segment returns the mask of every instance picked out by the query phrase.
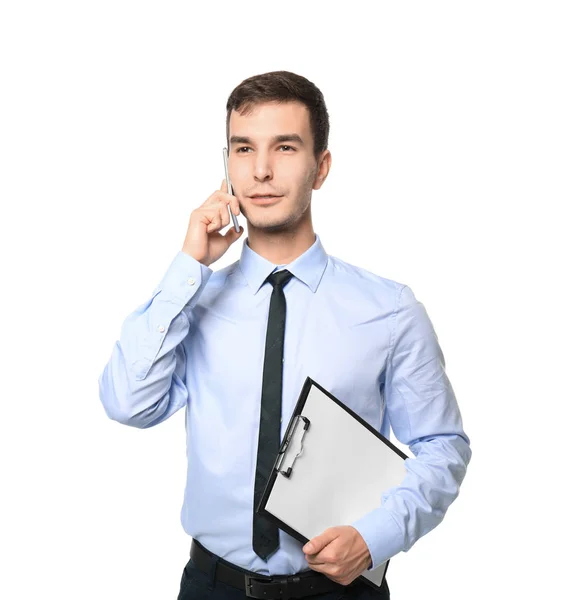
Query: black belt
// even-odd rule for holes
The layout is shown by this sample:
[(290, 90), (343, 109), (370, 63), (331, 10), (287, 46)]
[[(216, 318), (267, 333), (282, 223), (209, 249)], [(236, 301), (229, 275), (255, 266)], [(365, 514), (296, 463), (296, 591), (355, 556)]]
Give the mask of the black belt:
[(263, 576), (243, 569), (218, 557), (203, 547), (197, 540), (193, 539), (190, 552), (190, 557), (198, 569), (209, 574), (214, 561), (217, 560), (215, 576), (217, 580), (244, 591), (249, 598), (278, 599), (299, 598), (340, 589), (344, 591), (355, 584), (354, 582), (348, 586), (338, 584), (319, 572), (310, 570), (291, 575)]

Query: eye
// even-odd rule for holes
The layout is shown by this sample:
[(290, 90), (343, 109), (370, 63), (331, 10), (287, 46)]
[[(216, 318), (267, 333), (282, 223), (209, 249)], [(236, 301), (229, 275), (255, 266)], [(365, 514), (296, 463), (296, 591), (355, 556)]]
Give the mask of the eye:
[[(251, 149), (248, 147), (241, 147), (236, 150), (236, 153), (249, 153), (245, 151)], [(282, 145), (278, 147), (282, 149), (287, 149), (293, 151), (295, 151), (295, 148), (288, 145)]]

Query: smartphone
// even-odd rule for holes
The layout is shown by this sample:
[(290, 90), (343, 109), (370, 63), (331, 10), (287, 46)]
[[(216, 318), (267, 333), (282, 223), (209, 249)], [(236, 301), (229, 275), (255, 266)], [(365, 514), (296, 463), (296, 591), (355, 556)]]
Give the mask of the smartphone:
[[(228, 172), (228, 153), (227, 148), (223, 148), (223, 158), (224, 162), (225, 178), (227, 186), (227, 190), (230, 195), (233, 195), (233, 189), (230, 180)], [(236, 216), (232, 212), (231, 207), (229, 204), (227, 207), (230, 216), (235, 228), (235, 232), (239, 233), (240, 229)]]

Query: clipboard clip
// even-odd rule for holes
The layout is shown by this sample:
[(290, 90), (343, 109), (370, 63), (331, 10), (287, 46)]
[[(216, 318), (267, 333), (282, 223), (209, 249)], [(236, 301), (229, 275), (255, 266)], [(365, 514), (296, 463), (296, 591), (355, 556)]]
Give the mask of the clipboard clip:
[[(303, 441), (306, 433), (310, 426), (310, 419), (301, 415), (297, 415), (293, 420), (287, 436), (282, 445), (279, 451), (277, 459), (274, 467), (277, 472), (286, 477), (290, 478), (295, 460), (300, 456), (303, 450)], [(281, 469), (283, 463), (286, 464), (287, 453), (289, 465), (285, 470)], [(302, 433), (298, 443), (298, 437), (295, 435), (298, 432)]]

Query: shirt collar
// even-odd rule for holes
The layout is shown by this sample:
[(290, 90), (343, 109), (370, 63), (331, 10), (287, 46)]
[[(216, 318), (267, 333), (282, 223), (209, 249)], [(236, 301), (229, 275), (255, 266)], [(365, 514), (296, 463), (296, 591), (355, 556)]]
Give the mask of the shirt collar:
[[(284, 267), (304, 283), (315, 293), (318, 287), (328, 261), (328, 256), (321, 243), (319, 236), (316, 234), (314, 243), (303, 253), (293, 261)], [(253, 294), (257, 293), (268, 276), (275, 271), (277, 266), (258, 254), (249, 247), (247, 238), (245, 240), (243, 246), (239, 263), (240, 269)]]

